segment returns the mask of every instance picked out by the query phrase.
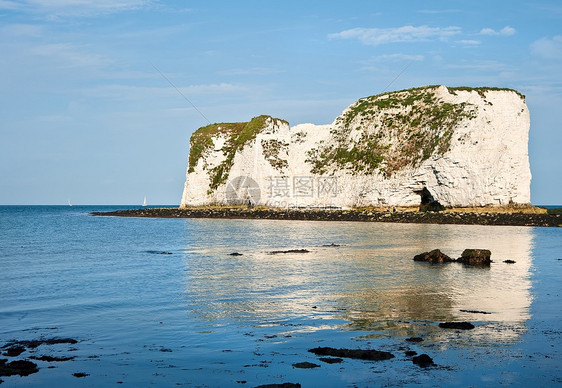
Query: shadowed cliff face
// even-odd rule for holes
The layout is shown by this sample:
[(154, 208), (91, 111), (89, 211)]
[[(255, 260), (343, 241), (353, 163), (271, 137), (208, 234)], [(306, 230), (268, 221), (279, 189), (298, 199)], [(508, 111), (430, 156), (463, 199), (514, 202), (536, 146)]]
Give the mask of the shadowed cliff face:
[(529, 113), (522, 95), (512, 90), (484, 88), (447, 88), (443, 86), (428, 86), (362, 98), (350, 106), (330, 125), (301, 124), (291, 128), (286, 121), (266, 116), (259, 116), (246, 123), (221, 123), (201, 128), (192, 135), (188, 170), (181, 206), (244, 203), (274, 207), (296, 206), (347, 207), (374, 206), (418, 206), (430, 197), (432, 203), (448, 206), (480, 206), (530, 202), (530, 173), (527, 148), (529, 124)]

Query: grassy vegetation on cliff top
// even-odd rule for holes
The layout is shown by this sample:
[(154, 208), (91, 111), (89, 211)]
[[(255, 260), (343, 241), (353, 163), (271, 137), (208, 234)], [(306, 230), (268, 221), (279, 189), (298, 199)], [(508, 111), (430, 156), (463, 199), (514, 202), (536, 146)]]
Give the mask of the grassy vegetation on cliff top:
[(286, 121), (265, 115), (261, 115), (248, 122), (226, 123), (213, 124), (200, 128), (193, 133), (190, 140), (189, 167), (187, 172), (193, 172), (198, 163), (204, 158), (206, 153), (214, 147), (213, 138), (220, 134), (225, 136), (226, 140), (222, 150), (225, 156), (225, 160), (211, 169), (210, 174), (211, 181), (210, 188), (210, 192), (214, 191), (217, 187), (226, 182), (235, 156), (238, 151), (243, 149), (245, 145), (252, 141), (267, 125), (268, 120), (280, 121), (286, 123)]
[[(464, 120), (469, 120), (477, 116), (477, 106), (464, 102), (457, 104), (443, 101), (436, 93), (439, 86), (433, 85), (384, 93), (360, 99), (336, 119), (336, 126), (331, 130), (332, 138), (329, 144), (323, 144), (307, 153), (307, 161), (312, 164), (312, 173), (321, 175), (332, 172), (337, 169), (345, 169), (354, 174), (370, 174), (379, 172), (388, 177), (394, 173), (410, 166), (415, 168), (433, 155), (441, 155), (449, 150), (455, 128)], [(214, 146), (213, 137), (220, 134), (227, 138), (222, 150), (226, 159), (210, 171), (210, 193), (226, 181), (236, 153), (255, 138), (265, 127), (267, 119), (285, 121), (263, 115), (254, 118), (248, 122), (212, 124), (198, 129), (191, 137), (188, 172), (193, 172), (197, 165)], [(287, 162), (278, 157), (278, 151), (286, 145), (270, 141), (262, 144), (266, 158), (273, 167), (280, 169), (286, 167)], [(485, 99), (487, 91), (512, 91), (524, 99), (524, 95), (512, 89), (479, 87), (448, 87), (448, 92), (456, 96), (459, 91), (475, 91)]]
[(458, 87), (447, 87), (449, 93), (456, 95), (456, 91), (470, 91), (468, 92), (476, 91), (481, 97), (486, 98), (485, 93), (488, 91), (508, 91), (516, 93), (519, 97), (525, 100), (525, 95), (516, 90), (508, 88), (490, 87), (474, 87), (460, 86)]
[[(408, 166), (416, 167), (433, 155), (441, 155), (449, 150), (455, 128), (461, 121), (476, 118), (477, 106), (464, 102), (457, 104), (443, 101), (437, 94), (437, 86), (427, 86), (385, 93), (360, 99), (336, 119), (336, 125), (332, 132), (333, 139), (330, 143), (309, 151), (307, 160), (313, 165), (312, 173), (323, 174), (339, 169), (346, 169), (355, 174), (370, 174), (381, 171), (386, 177)], [(482, 95), (488, 90), (501, 90), (494, 88), (447, 88), (452, 95), (458, 91), (475, 91)]]

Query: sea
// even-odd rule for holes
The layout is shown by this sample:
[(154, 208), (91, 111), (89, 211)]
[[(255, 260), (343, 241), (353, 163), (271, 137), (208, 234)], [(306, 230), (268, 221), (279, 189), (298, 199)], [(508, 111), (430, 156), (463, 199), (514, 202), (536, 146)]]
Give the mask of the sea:
[[(24, 376), (0, 376), (1, 386), (123, 387), (254, 387), (267, 384), (298, 383), (303, 387), (447, 386), (549, 386), (562, 384), (562, 228), (264, 220), (131, 218), (91, 216), (90, 212), (134, 208), (130, 206), (0, 206), (0, 352), (6, 361), (29, 360), (38, 364), (39, 372)], [(454, 263), (435, 265), (412, 261), (416, 254), (436, 249), (456, 259), (467, 248), (490, 249), (493, 263), (485, 269)], [(373, 349), (392, 353), (395, 358), (379, 361), (317, 356), (308, 350), (320, 347), (340, 349)], [(38, 340), (44, 342), (35, 348), (28, 347), (18, 356), (6, 356), (9, 345)], [(473, 330), (443, 329), (439, 322), (472, 322)], [(428, 354), (434, 364), (421, 366), (413, 362), (414, 356)], [(76, 343), (47, 343), (56, 339), (75, 339)]]

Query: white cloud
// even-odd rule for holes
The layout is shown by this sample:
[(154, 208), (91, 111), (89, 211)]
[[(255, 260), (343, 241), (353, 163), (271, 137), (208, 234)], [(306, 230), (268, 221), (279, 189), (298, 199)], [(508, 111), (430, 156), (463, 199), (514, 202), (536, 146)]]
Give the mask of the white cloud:
[(562, 35), (558, 35), (551, 38), (542, 38), (536, 41), (531, 44), (531, 52), (535, 55), (541, 58), (548, 59), (562, 59)]
[(20, 8), (21, 8), (21, 4), (14, 1), (12, 1), (0, 0), (0, 9), (5, 10), (16, 10)]
[(154, 0), (22, 0), (17, 2), (6, 0), (0, 0), (0, 9), (9, 10), (25, 11), (35, 13), (45, 14), (52, 18), (74, 16), (92, 16), (102, 14), (112, 13), (144, 8), (152, 4)]
[(372, 61), (378, 62), (387, 61), (423, 61), (425, 56), (421, 55), (415, 55), (403, 54), (397, 53), (399, 54), (385, 54), (377, 56), (373, 58), (372, 57)]
[(485, 60), (481, 61), (460, 61), (460, 63), (445, 65), (445, 68), (452, 69), (472, 70), (483, 71), (499, 71), (505, 69), (505, 64), (494, 60)]
[(481, 44), (481, 42), (477, 40), (460, 40), (456, 42), (458, 43), (469, 46), (475, 46)]
[(42, 28), (39, 26), (28, 24), (10, 24), (4, 26), (0, 28), (0, 33), (3, 38), (10, 37), (10, 38), (19, 37), (33, 37), (33, 38), (42, 36)]
[[(173, 87), (154, 87), (134, 86), (118, 84), (104, 85), (83, 90), (84, 94), (89, 97), (111, 100), (134, 100), (150, 98), (153, 99), (161, 97), (173, 95), (174, 97), (179, 96)], [(184, 86), (178, 86), (178, 90), (186, 96), (201, 95), (207, 95), (233, 93), (244, 91), (244, 87), (228, 83), (220, 83), (216, 84), (204, 84)]]
[(93, 53), (85, 47), (75, 45), (67, 43), (58, 43), (56, 44), (49, 44), (36, 46), (30, 50), (33, 54), (47, 58), (54, 61), (58, 67), (65, 68), (83, 67), (102, 66), (110, 64), (112, 62), (110, 59), (98, 54)]
[(495, 30), (491, 28), (483, 28), (480, 32), (481, 35), (498, 36), (510, 36), (515, 34), (516, 30), (513, 28), (509, 26), (505, 26), (505, 27), (498, 31)]
[(40, 116), (36, 118), (39, 120), (49, 122), (68, 122), (72, 120), (73, 119), (69, 116), (59, 115), (47, 115), (43, 116)]
[(425, 25), (420, 27), (410, 26), (406, 26), (395, 28), (388, 28), (384, 29), (378, 28), (356, 28), (328, 35), (329, 38), (350, 39), (356, 39), (367, 45), (376, 46), (382, 44), (404, 42), (413, 42), (437, 40), (446, 40), (447, 38), (461, 33), (461, 27), (451, 26), (442, 28), (438, 27), (430, 27)]

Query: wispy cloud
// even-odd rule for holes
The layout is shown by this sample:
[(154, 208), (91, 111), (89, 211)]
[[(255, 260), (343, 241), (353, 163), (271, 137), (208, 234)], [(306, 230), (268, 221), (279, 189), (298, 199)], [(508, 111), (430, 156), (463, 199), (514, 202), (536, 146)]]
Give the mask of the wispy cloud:
[(72, 116), (58, 115), (45, 115), (44, 116), (40, 116), (36, 119), (43, 121), (50, 122), (68, 122), (72, 120)]
[(31, 37), (33, 38), (42, 36), (42, 29), (40, 26), (29, 24), (9, 24), (4, 26), (0, 27), (0, 33), (4, 38), (8, 37), (10, 38), (19, 37), (17, 38), (24, 37)]
[(423, 14), (443, 14), (458, 13), (462, 11), (458, 9), (444, 9), (440, 10), (436, 9), (421, 9), (423, 10), (419, 10), (416, 12)]
[(516, 30), (510, 26), (506, 26), (500, 30), (497, 31), (491, 28), (483, 28), (480, 32), (481, 35), (498, 36), (510, 36), (515, 34)]
[(465, 40), (460, 40), (456, 42), (467, 46), (476, 46), (481, 44), (481, 41), (476, 40), (472, 40), (469, 39)]
[(341, 32), (328, 35), (330, 39), (356, 39), (364, 44), (374, 46), (391, 43), (428, 41), (435, 40), (445, 40), (450, 37), (461, 33), (461, 28), (455, 26), (443, 27), (430, 27), (425, 25), (421, 26), (411, 26), (406, 26), (395, 28), (357, 28), (346, 30)]
[(394, 62), (401, 61), (423, 61), (425, 56), (421, 55), (413, 55), (397, 53), (398, 54), (385, 54), (381, 55), (371, 58), (371, 61), (375, 62), (394, 61)]
[(16, 10), (20, 8), (21, 7), (21, 3), (18, 3), (14, 1), (0, 0), (0, 10)]
[(36, 46), (29, 50), (35, 55), (46, 58), (54, 61), (58, 67), (65, 68), (104, 66), (110, 64), (112, 60), (102, 55), (94, 53), (86, 47), (79, 46), (68, 43), (57, 43), (55, 44), (48, 44)]
[[(143, 99), (149, 96), (152, 98), (172, 95), (176, 96), (177, 92), (171, 87), (146, 87), (116, 84), (112, 84), (82, 90), (84, 94), (89, 97), (113, 100), (134, 100)], [(177, 87), (185, 96), (202, 95), (222, 94), (229, 93), (235, 93), (246, 90), (241, 86), (228, 83), (219, 83), (215, 84), (205, 84), (182, 86)]]
[(285, 71), (272, 68), (254, 67), (255, 68), (241, 69), (232, 69), (221, 71), (217, 74), (224, 75), (266, 75), (277, 74), (285, 72)]
[(558, 35), (551, 38), (545, 37), (535, 41), (531, 45), (531, 51), (534, 55), (544, 59), (562, 59), (562, 35)]
[(459, 63), (447, 65), (443, 67), (450, 69), (472, 70), (485, 71), (496, 71), (503, 70), (506, 68), (505, 64), (498, 61), (492, 60), (485, 60), (481, 61), (462, 61)]
[(154, 0), (21, 0), (17, 2), (6, 0), (0, 0), (0, 10), (19, 11), (34, 13), (45, 14), (52, 18), (72, 16), (94, 16), (100, 14), (112, 13), (144, 8), (154, 3)]

